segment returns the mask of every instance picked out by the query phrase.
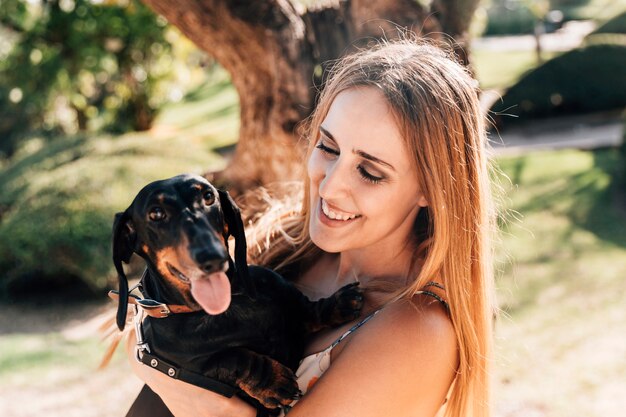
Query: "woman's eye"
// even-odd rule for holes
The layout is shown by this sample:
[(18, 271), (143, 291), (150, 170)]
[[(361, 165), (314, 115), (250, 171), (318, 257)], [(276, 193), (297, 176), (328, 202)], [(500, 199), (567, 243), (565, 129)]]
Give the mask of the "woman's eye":
[(164, 210), (162, 208), (158, 207), (153, 207), (149, 212), (149, 219), (156, 222), (164, 220), (166, 218), (166, 214)]
[(364, 168), (360, 165), (358, 166), (357, 167), (357, 171), (358, 169), (359, 173), (363, 179), (371, 183), (377, 184), (383, 181), (385, 177), (382, 177), (376, 176), (370, 173)]
[(327, 154), (338, 156), (340, 152), (327, 146), (322, 142), (320, 141), (316, 146), (316, 148)]
[(213, 204), (215, 201), (215, 194), (211, 191), (207, 191), (203, 194), (203, 198), (205, 205), (209, 206)]

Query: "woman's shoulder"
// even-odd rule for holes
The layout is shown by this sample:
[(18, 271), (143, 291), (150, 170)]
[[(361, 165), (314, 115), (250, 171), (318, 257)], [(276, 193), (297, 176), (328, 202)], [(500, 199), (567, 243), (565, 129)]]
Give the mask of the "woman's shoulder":
[(404, 344), (410, 346), (421, 346), (425, 348), (429, 345), (436, 349), (448, 347), (456, 350), (456, 336), (452, 322), (444, 304), (432, 297), (424, 294), (416, 294), (410, 299), (399, 300), (384, 307), (373, 321), (371, 332), (380, 337), (392, 337), (399, 340)]
[[(324, 413), (319, 415), (346, 415), (350, 412), (364, 416), (374, 416), (386, 414), (399, 415), (434, 415), (444, 400), (457, 369), (458, 352), (454, 328), (444, 308), (419, 296), (412, 299), (396, 301), (383, 308), (370, 320), (337, 347), (342, 347), (338, 353), (333, 350), (332, 365), (303, 400), (316, 405), (324, 404)], [(345, 398), (360, 398), (355, 402), (349, 402), (347, 407)], [(390, 404), (389, 398), (395, 399)]]
[(431, 297), (417, 294), (410, 299), (399, 300), (389, 304), (380, 310), (366, 325), (353, 334), (343, 350), (347, 351), (358, 351), (360, 355), (384, 355), (391, 359), (395, 356), (400, 362), (407, 360), (409, 367), (422, 365), (415, 361), (416, 353), (432, 362), (441, 364), (446, 367), (450, 366), (455, 368), (457, 360), (457, 343), (455, 330), (445, 307), (439, 302)]

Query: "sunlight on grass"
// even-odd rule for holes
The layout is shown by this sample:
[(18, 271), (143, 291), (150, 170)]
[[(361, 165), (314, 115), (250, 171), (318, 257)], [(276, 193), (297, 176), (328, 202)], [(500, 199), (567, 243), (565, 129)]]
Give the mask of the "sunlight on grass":
[(96, 369), (94, 365), (98, 363), (97, 353), (102, 349), (97, 340), (82, 340), (76, 341), (68, 340), (58, 333), (49, 333), (47, 334), (25, 334), (3, 335), (0, 339), (0, 350), (4, 354), (0, 359), (0, 378), (4, 381), (16, 384), (28, 384), (34, 378), (43, 383), (47, 378), (49, 382), (64, 383), (58, 379), (58, 375), (63, 374), (63, 378), (74, 379), (87, 368)]
[(202, 139), (209, 138), (213, 148), (235, 144), (237, 140), (239, 129), (239, 103), (237, 93), (224, 71), (216, 71), (208, 82), (202, 85), (196, 90), (189, 93), (182, 102), (166, 106), (156, 120), (153, 131), (158, 132), (166, 132), (183, 136), (187, 138), (194, 137)]
[[(521, 76), (538, 65), (534, 51), (496, 51), (475, 48), (472, 50), (473, 64), (482, 90), (491, 89), (502, 89), (511, 86), (517, 82)], [(544, 52), (543, 56), (545, 60), (552, 58), (558, 54), (551, 52)]]
[(124, 414), (142, 384), (129, 373), (125, 360), (119, 353), (115, 356), (111, 365), (106, 370), (98, 371), (97, 367), (104, 351), (104, 345), (95, 338), (83, 338), (79, 340), (69, 340), (60, 333), (48, 333), (44, 334), (10, 334), (0, 335), (0, 389), (3, 394), (0, 399), (0, 413), (5, 416), (24, 417), (36, 415), (101, 417)]
[(626, 391), (624, 355), (626, 351), (626, 285), (626, 214), (616, 201), (616, 185), (611, 185), (611, 174), (618, 168), (617, 150), (581, 151), (567, 150), (556, 152), (538, 152), (519, 157), (500, 159), (500, 166), (512, 181), (508, 191), (509, 208), (519, 212), (520, 221), (512, 220), (505, 224), (503, 237), (504, 249), (499, 256), (502, 273), (498, 280), (499, 299), (504, 312), (498, 320), (498, 356), (497, 393), (499, 414), (505, 416), (534, 415), (564, 417), (574, 415), (597, 416), (618, 415), (626, 405), (626, 399), (611, 397), (618, 390)]

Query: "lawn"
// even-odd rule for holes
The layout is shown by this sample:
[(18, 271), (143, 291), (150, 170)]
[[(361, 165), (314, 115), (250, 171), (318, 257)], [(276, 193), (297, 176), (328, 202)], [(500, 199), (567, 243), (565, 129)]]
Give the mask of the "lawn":
[[(481, 89), (486, 90), (494, 89), (501, 90), (508, 86), (512, 85), (521, 78), (522, 75), (534, 68), (538, 65), (536, 56), (534, 52), (530, 50), (526, 51), (512, 50), (514, 51), (497, 51), (486, 49), (475, 49), (472, 51), (473, 63), (478, 81), (479, 79)], [(557, 55), (557, 52), (546, 52), (544, 51), (542, 55), (543, 59), (547, 60)]]
[(557, 152), (540, 152), (517, 157), (500, 159), (500, 165), (510, 179), (505, 201), (511, 212), (504, 222), (499, 264), (498, 294), (502, 311), (497, 324), (497, 416), (619, 416), (626, 408), (626, 381), (623, 377), (626, 373), (626, 279), (626, 211), (624, 187), (611, 182), (611, 173), (617, 169), (620, 160), (616, 150), (581, 151), (565, 150)]

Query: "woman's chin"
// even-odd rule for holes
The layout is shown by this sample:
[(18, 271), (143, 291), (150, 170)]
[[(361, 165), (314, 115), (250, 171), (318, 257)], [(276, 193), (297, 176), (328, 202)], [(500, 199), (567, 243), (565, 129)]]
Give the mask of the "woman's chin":
[(340, 252), (345, 249), (336, 238), (333, 238), (317, 228), (311, 223), (309, 230), (310, 237), (312, 242), (319, 248), (325, 252), (330, 253), (336, 253)]

